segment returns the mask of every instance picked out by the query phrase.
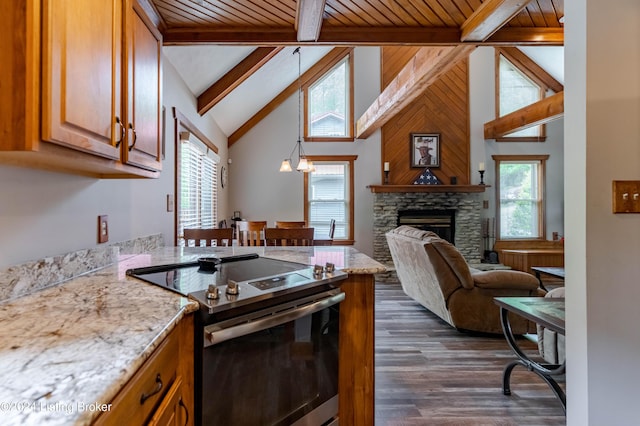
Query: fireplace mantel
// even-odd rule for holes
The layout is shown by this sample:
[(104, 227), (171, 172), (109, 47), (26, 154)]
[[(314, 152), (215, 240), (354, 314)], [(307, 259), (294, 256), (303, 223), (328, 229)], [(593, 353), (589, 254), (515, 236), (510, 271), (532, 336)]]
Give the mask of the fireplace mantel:
[(486, 188), (491, 185), (370, 185), (369, 187), (372, 193), (424, 193), (428, 192), (435, 193), (477, 193), (484, 192)]

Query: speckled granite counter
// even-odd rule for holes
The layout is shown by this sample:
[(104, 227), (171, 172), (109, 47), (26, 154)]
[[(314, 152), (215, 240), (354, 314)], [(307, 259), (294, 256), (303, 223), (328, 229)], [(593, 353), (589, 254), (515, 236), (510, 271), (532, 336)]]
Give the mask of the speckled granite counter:
[(350, 247), (291, 247), (161, 248), (145, 254), (121, 256), (116, 264), (41, 291), (0, 304), (0, 366), (3, 380), (0, 384), (0, 417), (3, 425), (25, 424), (46, 425), (88, 424), (100, 414), (95, 405), (108, 403), (134, 374), (163, 339), (185, 314), (197, 310), (197, 304), (176, 294), (126, 276), (125, 271), (131, 268), (161, 264), (192, 261), (205, 254), (223, 256), (252, 252), (268, 257), (313, 265), (331, 262), (350, 274), (371, 274), (384, 271), (383, 266)]

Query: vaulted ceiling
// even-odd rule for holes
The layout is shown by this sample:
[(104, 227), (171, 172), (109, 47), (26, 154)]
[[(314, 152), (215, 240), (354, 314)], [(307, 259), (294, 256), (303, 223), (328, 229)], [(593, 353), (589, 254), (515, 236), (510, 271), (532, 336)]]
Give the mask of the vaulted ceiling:
[[(407, 45), (437, 46), (490, 45), (525, 46), (562, 46), (564, 41), (563, 22), (565, 0), (280, 0), (147, 0), (146, 8), (156, 17), (156, 22), (163, 34), (166, 54), (199, 100), (199, 109), (202, 114), (210, 110), (225, 133), (230, 134), (281, 90), (296, 79), (298, 62), (290, 54), (294, 46), (310, 46), (303, 50), (303, 71), (324, 55), (331, 46), (345, 45), (354, 46)], [(256, 46), (275, 47), (292, 46), (287, 49), (258, 52)], [(262, 84), (253, 83), (251, 99), (237, 95), (247, 92), (252, 80), (260, 80)], [(262, 57), (248, 63), (241, 63), (251, 55)], [(242, 113), (233, 110), (232, 104), (241, 106)], [(228, 83), (238, 75), (236, 84)], [(191, 46), (186, 49), (173, 46)]]

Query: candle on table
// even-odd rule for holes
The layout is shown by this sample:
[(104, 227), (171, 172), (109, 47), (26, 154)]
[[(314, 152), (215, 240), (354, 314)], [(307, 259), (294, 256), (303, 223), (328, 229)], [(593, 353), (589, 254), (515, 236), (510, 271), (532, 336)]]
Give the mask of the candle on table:
[(480, 162), (479, 165), (478, 170), (480, 171), (484, 171), (485, 169), (485, 164), (484, 162)]
[(390, 163), (388, 162), (384, 162), (384, 171), (389, 171), (390, 169)]

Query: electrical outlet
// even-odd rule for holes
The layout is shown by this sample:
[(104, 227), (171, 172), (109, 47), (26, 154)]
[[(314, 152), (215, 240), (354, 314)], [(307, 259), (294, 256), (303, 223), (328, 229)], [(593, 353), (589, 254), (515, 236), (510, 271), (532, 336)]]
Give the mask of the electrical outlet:
[(489, 200), (483, 200), (483, 207), (484, 209), (488, 209), (489, 207)]
[(108, 215), (102, 215), (98, 216), (98, 243), (104, 243), (108, 242), (109, 237), (108, 230)]
[(169, 212), (173, 212), (174, 210), (174, 196), (171, 194), (167, 194), (167, 202), (166, 211)]

